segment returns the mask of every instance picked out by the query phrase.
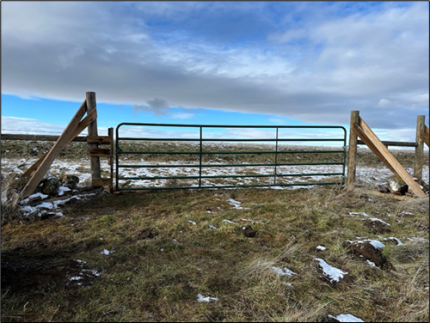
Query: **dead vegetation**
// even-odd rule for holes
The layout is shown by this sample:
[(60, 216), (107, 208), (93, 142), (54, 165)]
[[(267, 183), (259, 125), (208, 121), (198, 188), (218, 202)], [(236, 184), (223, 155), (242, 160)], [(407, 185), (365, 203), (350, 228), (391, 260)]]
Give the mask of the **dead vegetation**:
[[(8, 223), (2, 227), (2, 276), (9, 284), (2, 284), (2, 321), (112, 321), (323, 321), (327, 321), (330, 315), (349, 313), (366, 321), (428, 321), (428, 231), (418, 231), (414, 221), (428, 219), (428, 199), (405, 201), (367, 195), (365, 189), (350, 191), (337, 188), (320, 187), (315, 189), (287, 190), (253, 189), (184, 191), (128, 192), (117, 195), (100, 195), (90, 201), (75, 203), (64, 208), (65, 217), (21, 224)], [(349, 252), (343, 242), (361, 237), (380, 241), (393, 236), (402, 241), (403, 245), (385, 244), (381, 255), (396, 268), (377, 268)], [(348, 215), (352, 212), (362, 212), (390, 223), (391, 233), (376, 233), (364, 224), (364, 217)], [(330, 283), (315, 262), (315, 258), (322, 258), (330, 265), (348, 273), (337, 284)], [(67, 262), (86, 261), (84, 269), (101, 275), (78, 275), (77, 266)], [(294, 275), (279, 275), (272, 267), (291, 269)], [(249, 224), (258, 234), (251, 238), (242, 232)], [(198, 294), (218, 300), (198, 303)], [(229, 202), (230, 198), (241, 203), (238, 209)], [(24, 272), (18, 269), (22, 264), (28, 269)], [(318, 245), (325, 246), (326, 250), (315, 249)], [(401, 216), (407, 212), (412, 213), (410, 217)]]
[[(429, 199), (396, 200), (389, 195), (369, 194), (375, 187), (364, 181), (358, 189), (350, 190), (333, 186), (291, 190), (258, 189), (133, 191), (110, 195), (99, 194), (90, 199), (66, 204), (62, 207), (63, 217), (53, 217), (42, 221), (12, 220), (2, 225), (2, 266), (1, 309), (3, 322), (50, 321), (279, 321), (297, 322), (334, 320), (328, 315), (351, 314), (365, 321), (428, 322), (429, 318), (429, 231)], [(352, 252), (346, 241), (366, 240), (382, 242), (385, 246), (376, 253), (383, 262), (372, 265), (364, 252)], [(323, 259), (329, 265), (346, 273), (339, 281), (333, 281), (320, 267), (315, 258)], [(377, 218), (389, 224), (389, 230), (382, 230), (369, 218)], [(2, 175), (2, 185), (9, 185)], [(173, 179), (168, 185), (177, 186)]]
[(13, 174), (5, 174), (4, 175), (2, 171), (1, 178), (1, 215), (2, 213), (1, 219), (2, 223), (9, 221), (16, 218), (19, 199), (19, 195), (18, 193), (20, 188), (18, 184), (18, 179), (16, 179), (16, 174), (12, 173)]

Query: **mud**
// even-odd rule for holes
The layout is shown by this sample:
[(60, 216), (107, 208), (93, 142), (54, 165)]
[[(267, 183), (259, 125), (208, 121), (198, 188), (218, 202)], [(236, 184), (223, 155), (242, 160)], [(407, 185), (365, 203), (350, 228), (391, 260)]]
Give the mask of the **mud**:
[(86, 286), (91, 286), (97, 277), (101, 274), (101, 270), (88, 268), (84, 261), (76, 260), (70, 260), (48, 263), (43, 261), (27, 258), (5, 257), (2, 252), (1, 271), (1, 286), (3, 290), (8, 289), (15, 293), (26, 293), (43, 289), (49, 289), (57, 292), (66, 289), (71, 289)]

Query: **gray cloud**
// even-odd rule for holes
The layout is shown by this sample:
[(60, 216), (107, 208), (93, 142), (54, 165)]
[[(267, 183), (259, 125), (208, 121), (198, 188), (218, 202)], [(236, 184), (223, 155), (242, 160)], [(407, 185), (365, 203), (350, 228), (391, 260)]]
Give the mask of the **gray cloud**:
[[(152, 39), (150, 30), (142, 19), (113, 13), (121, 8), (120, 4), (67, 2), (63, 3), (27, 3), (9, 2), (2, 6), (2, 93), (28, 97), (32, 96), (61, 100), (81, 101), (86, 91), (96, 91), (98, 102), (133, 105), (134, 112), (144, 111), (159, 116), (169, 114), (170, 107), (205, 108), (254, 113), (261, 113), (299, 119), (307, 123), (349, 124), (350, 110), (360, 110), (363, 117), (372, 127), (392, 129), (408, 127), (415, 123), (416, 115), (423, 114), (428, 117), (429, 58), (428, 45), (428, 3), (414, 3), (409, 7), (398, 9), (388, 7), (370, 14), (357, 14), (342, 18), (333, 18), (327, 21), (320, 17), (310, 29), (310, 23), (302, 22), (297, 30), (280, 30), (277, 35), (268, 35), (271, 50), (269, 54), (251, 45), (240, 48), (223, 50), (208, 43), (196, 42), (184, 35), (176, 42), (172, 39), (167, 42)], [(172, 15), (172, 7), (151, 6), (160, 16), (165, 11)], [(310, 44), (297, 47), (293, 44), (298, 38), (307, 40)], [(313, 55), (317, 44), (321, 47), (318, 56)], [(307, 6), (310, 16), (318, 14)], [(197, 10), (201, 5), (181, 9)], [(146, 3), (139, 3), (141, 10)]]
[(175, 119), (187, 119), (191, 118), (201, 111), (201, 109), (189, 109), (181, 107), (175, 107), (175, 111), (165, 99), (156, 98), (148, 100), (146, 105), (133, 105), (133, 109), (136, 116), (140, 110), (152, 114), (157, 117), (168, 116)]
[(134, 112), (137, 114), (139, 110), (151, 113), (155, 116), (161, 116), (168, 115), (169, 113), (169, 105), (167, 101), (162, 99), (156, 98), (153, 99), (148, 101), (146, 105), (134, 105), (133, 108)]

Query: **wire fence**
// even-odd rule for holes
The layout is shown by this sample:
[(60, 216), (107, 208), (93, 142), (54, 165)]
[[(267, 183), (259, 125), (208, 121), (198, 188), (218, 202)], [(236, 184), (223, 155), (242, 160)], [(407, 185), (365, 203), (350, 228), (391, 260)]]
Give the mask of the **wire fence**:
[(29, 130), (24, 130), (10, 129), (2, 128), (1, 131), (3, 133), (7, 131), (11, 133), (20, 132), (18, 133), (25, 134), (48, 134), (57, 135), (61, 135), (61, 133), (60, 131), (56, 132), (52, 131), (43, 131), (37, 130), (39, 131)]

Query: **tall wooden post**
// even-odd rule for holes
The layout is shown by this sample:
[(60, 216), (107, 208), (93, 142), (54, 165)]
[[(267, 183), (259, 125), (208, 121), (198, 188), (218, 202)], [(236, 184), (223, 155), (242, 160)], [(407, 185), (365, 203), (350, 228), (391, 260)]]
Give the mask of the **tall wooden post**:
[[(90, 157), (91, 163), (91, 168), (92, 180), (101, 178), (101, 174), (100, 159), (99, 157)], [(96, 99), (95, 92), (86, 92), (87, 112), (89, 114), (92, 110), (96, 109)], [(96, 118), (88, 127), (88, 136), (95, 135), (93, 136), (98, 136), (97, 124), (97, 120)], [(98, 148), (98, 144), (88, 144), (89, 148)]]
[(110, 155), (109, 159), (110, 171), (110, 181), (109, 192), (110, 194), (113, 193), (113, 167), (114, 160), (113, 158), (114, 154), (114, 150), (113, 131), (114, 133), (113, 128), (109, 128), (108, 130), (108, 134), (109, 136), (111, 141), (110, 146)]
[(347, 186), (353, 189), (354, 185), (356, 176), (356, 165), (357, 143), (357, 135), (354, 130), (354, 124), (359, 124), (359, 111), (351, 111), (350, 127), (349, 142), (349, 148), (348, 167), (348, 171)]
[(421, 116), (417, 116), (416, 137), (416, 143), (417, 145), (415, 149), (415, 158), (414, 173), (414, 177), (415, 177), (421, 180), (422, 178), (423, 159), (424, 147), (424, 143), (421, 137), (421, 132), (424, 131), (425, 123), (425, 116), (423, 115), (419, 115)]

